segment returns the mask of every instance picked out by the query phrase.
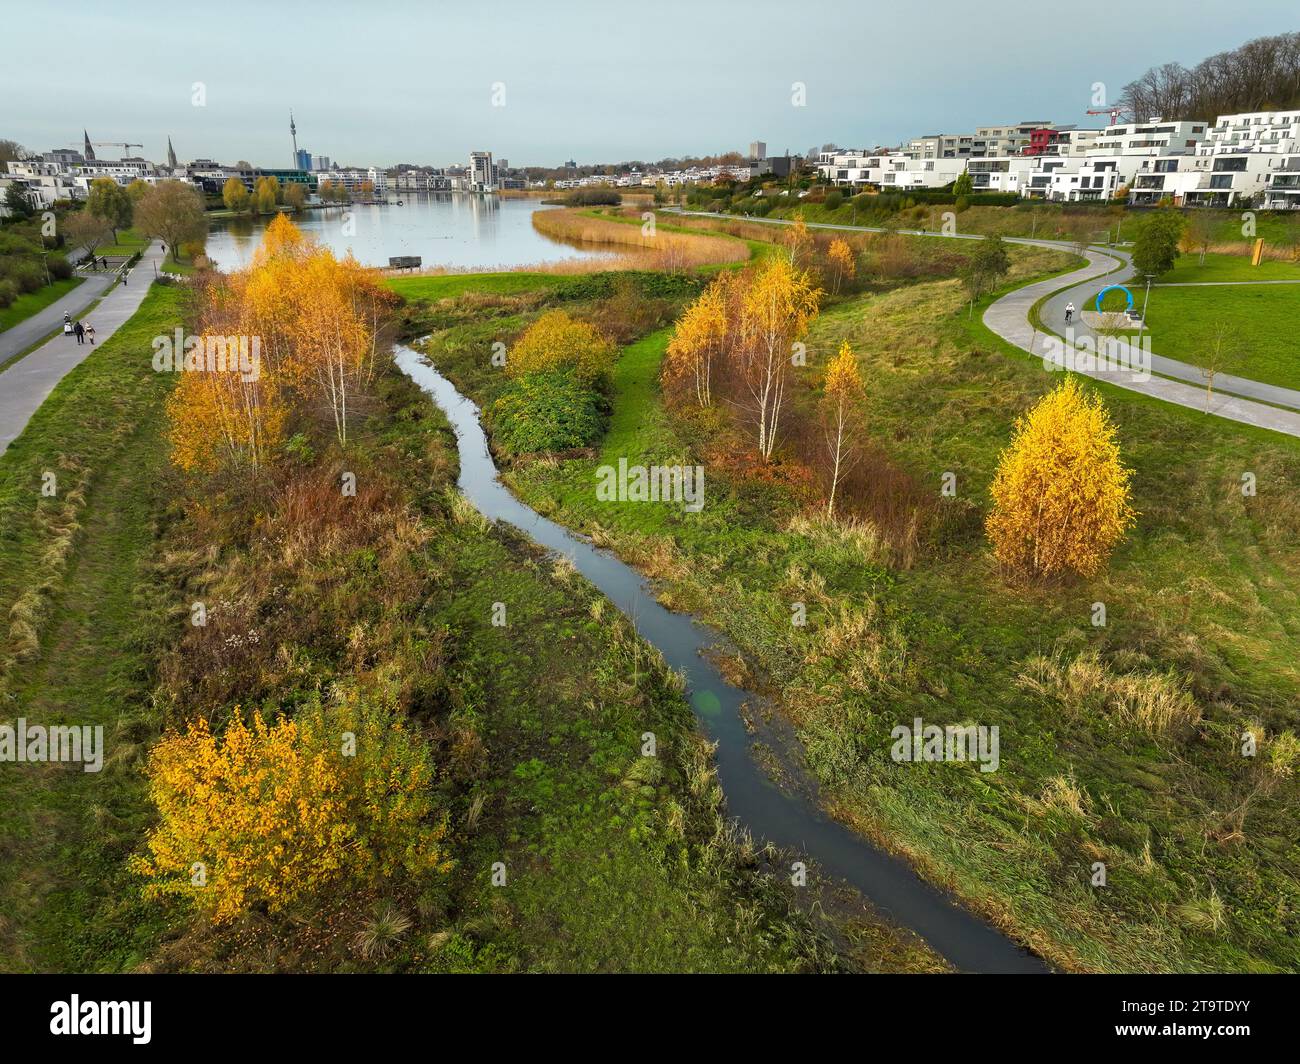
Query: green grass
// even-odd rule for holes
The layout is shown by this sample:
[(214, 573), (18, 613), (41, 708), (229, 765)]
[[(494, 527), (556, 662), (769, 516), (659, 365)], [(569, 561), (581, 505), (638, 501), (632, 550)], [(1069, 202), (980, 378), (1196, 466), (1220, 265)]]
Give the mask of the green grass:
[(1170, 272), (1159, 278), (1158, 284), (1205, 282), (1224, 282), (1290, 280), (1300, 281), (1300, 262), (1264, 260), (1257, 266), (1252, 266), (1249, 256), (1217, 253), (1207, 253), (1203, 264), (1198, 253), (1182, 254)]
[[(125, 709), (138, 707), (147, 695), (151, 650), (139, 627), (152, 606), (143, 591), (163, 499), (167, 451), (160, 437), (160, 402), (172, 379), (153, 372), (148, 355), (151, 337), (171, 331), (182, 320), (183, 292), (155, 286), (133, 318), (61, 381), (0, 460), (0, 601), (6, 618), (21, 618), (26, 629), (8, 631), (0, 684), (29, 721), (103, 725), (110, 754), (133, 740), (120, 730)], [(0, 968), (7, 970), (86, 970), (111, 954), (121, 960), (132, 953), (130, 930), (112, 942), (103, 941), (91, 911), (122, 888), (119, 868), (124, 846), (145, 817), (140, 776), (121, 759), (98, 774), (34, 765), (0, 774), (0, 834), (7, 841), (0, 866), (0, 906), (8, 918), (0, 935)], [(57, 476), (57, 495), (43, 498), (40, 488), (47, 470)], [(144, 922), (148, 919), (124, 895), (119, 902)]]
[(118, 230), (115, 242), (97, 247), (95, 253), (97, 257), (129, 257), (138, 252), (144, 251), (150, 244), (150, 238), (130, 228)]
[[(663, 599), (720, 627), (740, 650), (738, 669), (787, 708), (827, 803), (847, 822), (914, 859), (923, 870), (1066, 967), (1110, 971), (1299, 970), (1296, 790), (1291, 782), (1250, 804), (1240, 838), (1228, 832), (1228, 811), (1238, 807), (1259, 777), (1236, 749), (1245, 722), (1262, 721), (1269, 735), (1300, 725), (1300, 558), (1293, 549), (1300, 526), (1300, 444), (1098, 385), (1117, 424), (1124, 457), (1133, 467), (1138, 525), (1098, 578), (1042, 586), (1010, 580), (994, 565), (981, 534), (989, 484), (1015, 418), (1059, 379), (967, 317), (960, 288), (949, 280), (845, 301), (819, 318), (808, 343), (813, 374), (843, 338), (853, 343), (865, 367), (870, 437), (898, 469), (936, 496), (944, 472), (955, 472), (959, 497), (945, 501), (913, 567), (899, 570), (867, 539), (790, 525), (800, 504), (780, 487), (730, 478), (711, 448), (747, 445), (719, 435), (717, 419), (679, 419), (664, 409), (656, 382), (664, 332), (627, 347), (618, 367), (613, 420), (599, 457), (514, 467), (506, 479), (534, 507), (609, 544), (655, 579)], [(708, 501), (698, 516), (667, 507), (599, 502), (593, 490), (595, 465), (625, 457), (633, 463), (684, 456), (708, 464)], [(897, 765), (888, 757), (890, 727), (915, 715), (936, 723), (977, 722), (1001, 728), (1003, 768), (990, 776), (942, 765)], [(1133, 674), (1149, 684), (1185, 685), (1204, 717), (1190, 733), (1155, 737), (1125, 722), (1103, 693), (1107, 676)], [(1079, 696), (1027, 686), (1036, 656), (1086, 664), (1094, 652), (1100, 665)], [(434, 360), (474, 395), (471, 352), (433, 337)], [(1084, 795), (1078, 814), (1052, 797), (1072, 782)], [(1269, 487), (1251, 499), (1237, 491), (1244, 470)], [(1100, 859), (1109, 868), (1107, 889), (1090, 887), (1091, 864)], [(806, 602), (808, 627), (790, 626), (790, 602)], [(1226, 906), (1221, 925), (1203, 919), (1212, 896)], [(796, 403), (805, 407), (816, 395), (810, 384), (796, 383)], [(1092, 626), (1092, 603), (1107, 604), (1107, 626)]]
[(9, 329), (40, 311), (76, 288), (84, 278), (72, 277), (66, 279), (54, 281), (34, 292), (23, 294), (7, 307), (0, 311), (0, 332)]
[[(1300, 388), (1300, 357), (1292, 340), (1292, 324), (1300, 313), (1300, 285), (1277, 285), (1205, 287), (1153, 287), (1147, 307), (1147, 325), (1154, 353), (1198, 365), (1208, 348), (1223, 327), (1238, 353), (1224, 372), (1282, 387)], [(1203, 268), (1195, 264), (1195, 256), (1183, 256), (1168, 276), (1188, 280), (1234, 280), (1251, 267), (1232, 256), (1209, 255)], [(1258, 279), (1281, 279), (1288, 270), (1300, 280), (1300, 270), (1287, 263), (1265, 263), (1274, 268)], [(1127, 303), (1121, 292), (1109, 292), (1102, 302), (1104, 311), (1121, 311)], [(1143, 290), (1130, 286), (1139, 310), (1144, 302)], [(1088, 310), (1096, 309), (1095, 291), (1081, 305)]]
[(386, 278), (386, 286), (407, 300), (434, 300), (454, 297), (468, 291), (497, 295), (509, 295), (538, 290), (561, 290), (579, 280), (579, 276), (522, 271), (518, 272), (451, 274), (421, 276), (397, 276)]

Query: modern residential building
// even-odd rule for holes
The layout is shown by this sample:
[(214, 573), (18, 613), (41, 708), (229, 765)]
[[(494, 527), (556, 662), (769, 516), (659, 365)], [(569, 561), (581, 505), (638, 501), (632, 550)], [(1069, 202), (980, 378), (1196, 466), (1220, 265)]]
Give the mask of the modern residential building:
[(1300, 209), (1300, 154), (1282, 158), (1278, 167), (1273, 170), (1264, 192), (1264, 207), (1268, 209)]
[(491, 151), (471, 151), (469, 157), (468, 178), (472, 191), (490, 191), (496, 188), (496, 176)]
[(748, 160), (757, 160), (761, 161), (766, 159), (767, 149), (766, 143), (761, 141), (750, 142)]
[[(342, 186), (352, 196), (358, 195), (364, 183), (369, 182), (373, 189), (376, 198), (383, 198), (388, 193), (388, 176), (384, 170), (373, 167), (365, 168), (336, 168), (326, 173), (319, 172), (303, 177), (309, 177), (319, 190), (319, 183), (329, 181)], [(258, 171), (262, 173), (273, 173), (279, 175), (280, 171)]]
[(1088, 154), (1103, 155), (1140, 155), (1155, 156), (1194, 152), (1205, 138), (1208, 126), (1206, 122), (1178, 121), (1165, 121), (1159, 117), (1144, 123), (1114, 124), (1104, 129), (1089, 147)]

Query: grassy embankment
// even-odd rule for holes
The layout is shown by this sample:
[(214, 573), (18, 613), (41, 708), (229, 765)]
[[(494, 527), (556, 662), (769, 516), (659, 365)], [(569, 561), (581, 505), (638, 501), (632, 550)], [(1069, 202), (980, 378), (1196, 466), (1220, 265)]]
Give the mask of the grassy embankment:
[(54, 281), (33, 292), (19, 296), (7, 307), (0, 309), (0, 332), (8, 329), (29, 318), (76, 288), (84, 278), (73, 277)]
[[(145, 700), (156, 641), (162, 637), (148, 575), (163, 509), (166, 462), (160, 439), (160, 403), (171, 382), (150, 368), (150, 340), (181, 323), (184, 295), (179, 289), (155, 287), (133, 319), (62, 380), (0, 460), (0, 615), (5, 618), (0, 684), (5, 722), (23, 717), (33, 724), (103, 725), (109, 757), (102, 773), (85, 773), (77, 766), (6, 764), (0, 774), (0, 836), (4, 841), (0, 872), (0, 968), (7, 970), (63, 970), (99, 967), (87, 958), (129, 948), (136, 929), (121, 914), (141, 915), (125, 896), (112, 901), (121, 908), (111, 936), (90, 917), (123, 885), (119, 867), (130, 837), (143, 826), (143, 785), (131, 757), (141, 733), (123, 724), (125, 707)], [(42, 496), (45, 473), (54, 473), (56, 494)]]
[[(425, 395), (387, 366), (346, 463), (358, 473), (357, 509), (338, 513), (337, 455), (299, 446), (278, 487), (221, 481), (199, 494), (168, 466), (160, 404), (172, 381), (149, 368), (149, 339), (170, 332), (182, 317), (182, 289), (155, 287), (136, 318), (67, 377), (0, 462), (1, 592), (13, 625), (6, 639), (6, 719), (104, 724), (108, 750), (102, 774), (45, 766), (5, 766), (0, 966), (7, 970), (811, 970), (838, 963), (747, 844), (724, 828), (710, 759), (674, 679), (598, 594), (505, 529), (488, 529), (454, 494), (456, 443)], [(439, 753), (438, 798), (451, 816), (454, 869), (435, 890), (394, 879), (380, 895), (326, 892), (282, 917), (254, 912), (233, 926), (212, 929), (178, 903), (146, 903), (125, 863), (152, 821), (143, 772), (147, 750), (163, 729), (201, 713), (223, 723), (239, 704), (288, 714), (318, 691), (354, 687), (388, 692)], [(864, 919), (854, 933), (870, 945), (863, 964), (932, 966), (933, 959)], [(383, 903), (400, 908), (409, 923), (386, 940), (384, 955), (364, 956), (356, 940)], [(186, 624), (196, 597), (212, 605), (206, 629)], [(60, 476), (57, 497), (40, 498), (41, 473), (51, 466)], [(510, 870), (506, 887), (491, 886), (489, 869), (499, 860)], [(658, 737), (658, 758), (639, 756), (645, 730)], [(509, 603), (509, 626), (492, 625), (494, 602)]]
[[(855, 344), (867, 381), (867, 420), (877, 484), (925, 495), (927, 518), (914, 550), (898, 550), (888, 522), (829, 529), (778, 481), (731, 475), (728, 457), (749, 443), (726, 418), (681, 416), (664, 409), (656, 377), (668, 329), (626, 348), (618, 367), (613, 421), (598, 456), (516, 464), (506, 478), (530, 504), (610, 545), (653, 577), (665, 602), (697, 613), (726, 632), (739, 648), (734, 674), (777, 698), (795, 724), (829, 807), (845, 821), (912, 858), (929, 874), (1066, 968), (1111, 971), (1293, 970), (1300, 968), (1295, 781), (1238, 752), (1244, 728), (1259, 725), (1269, 738), (1300, 723), (1300, 629), (1297, 609), (1300, 449), (1292, 440), (1227, 424), (1099, 384), (1132, 467), (1139, 524), (1097, 578), (1039, 586), (1000, 573), (981, 535), (989, 484), (1014, 420), (1057, 380), (967, 317), (958, 283), (940, 280), (846, 300), (822, 314), (810, 337), (811, 372), (796, 386), (795, 406), (806, 414), (822, 362), (843, 337)], [(708, 502), (701, 514), (596, 501), (594, 467), (623, 457), (633, 463), (704, 461), (708, 470)], [(973, 722), (1001, 728), (1002, 768), (986, 776), (967, 766), (896, 764), (889, 757), (891, 727), (914, 716), (939, 724)], [(495, 387), (475, 345), (434, 334), (433, 360), (478, 399)], [(854, 503), (865, 519), (897, 508), (869, 491)], [(937, 498), (943, 473), (956, 473), (957, 498)], [(808, 627), (789, 624), (794, 600), (808, 605)], [(1248, 499), (1239, 490), (1244, 471), (1254, 473), (1260, 493)], [(1020, 270), (1043, 273), (1060, 266), (1041, 257)], [(1090, 885), (1096, 861), (1107, 865), (1107, 886)], [(1106, 626), (1091, 624), (1096, 602), (1107, 604)]]

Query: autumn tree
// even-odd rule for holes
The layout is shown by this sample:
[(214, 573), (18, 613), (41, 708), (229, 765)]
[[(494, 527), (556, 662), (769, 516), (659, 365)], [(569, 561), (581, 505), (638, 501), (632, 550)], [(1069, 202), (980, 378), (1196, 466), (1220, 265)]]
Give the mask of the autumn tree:
[(834, 294), (839, 294), (842, 282), (846, 279), (852, 280), (856, 273), (855, 257), (851, 246), (842, 238), (838, 237), (832, 240), (828, 252), (828, 258), (834, 277), (833, 290)]
[(271, 175), (264, 175), (256, 179), (253, 195), (253, 204), (258, 214), (269, 214), (274, 213), (280, 198), (280, 186), (277, 178)]
[(1216, 239), (1218, 222), (1209, 212), (1199, 211), (1191, 215), (1181, 239), (1180, 250), (1197, 253), (1199, 257), (1198, 262), (1203, 265), (1208, 251)]
[(667, 384), (679, 384), (688, 379), (693, 386), (698, 404), (702, 407), (712, 406), (712, 379), (714, 366), (721, 357), (728, 334), (729, 295), (733, 283), (733, 275), (725, 271), (716, 277), (684, 312), (667, 347), (662, 375)]
[[(324, 709), (317, 701), (271, 724), (254, 715), (250, 726), (238, 710), (220, 735), (202, 718), (183, 731), (166, 734), (153, 748), (148, 761), (149, 793), (158, 811), (158, 823), (147, 838), (146, 853), (130, 860), (131, 869), (146, 880), (146, 897), (184, 897), (220, 924), (260, 909), (275, 914), (326, 889), (357, 890), (376, 886), (393, 877), (434, 877), (450, 871), (447, 814), (439, 808), (432, 751), (388, 703), (375, 704), (345, 692), (340, 705)], [(195, 884), (194, 865), (203, 867), (203, 882)]]
[(843, 340), (838, 352), (831, 360), (826, 371), (823, 400), (827, 446), (831, 464), (831, 473), (827, 507), (827, 517), (833, 517), (837, 490), (852, 461), (852, 423), (865, 393), (857, 360), (848, 342)]
[(108, 221), (83, 209), (71, 214), (62, 222), (64, 235), (70, 247), (84, 249), (88, 255), (93, 256), (98, 246), (110, 242), (113, 234), (112, 226)]
[(246, 186), (242, 180), (235, 176), (231, 176), (223, 183), (222, 198), (226, 208), (236, 213), (245, 213), (249, 208), (251, 197)]
[(741, 378), (748, 397), (747, 403), (757, 432), (758, 451), (764, 461), (769, 461), (776, 445), (780, 420), (787, 396), (788, 373), (795, 355), (794, 345), (804, 337), (817, 312), (820, 293), (804, 271), (798, 270), (786, 256), (771, 256), (758, 267), (740, 299), (740, 345), (737, 353)]
[(181, 244), (204, 240), (208, 231), (203, 197), (194, 186), (181, 181), (167, 180), (155, 184), (141, 198), (135, 210), (135, 226), (148, 236), (159, 238), (169, 246), (173, 254), (179, 261)]
[(1071, 572), (1088, 577), (1099, 571), (1136, 516), (1130, 505), (1130, 470), (1123, 465), (1114, 427), (1099, 397), (1085, 391), (1073, 374), (1016, 422), (1015, 434), (1009, 447), (1002, 453), (990, 492), (994, 503), (985, 525), (999, 563), (1040, 576)]
[(509, 352), (507, 359), (507, 372), (512, 378), (570, 366), (584, 383), (593, 384), (604, 378), (612, 367), (617, 353), (613, 345), (591, 324), (573, 318), (563, 311), (551, 310), (540, 316), (519, 338)]
[(811, 235), (801, 213), (781, 237), (786, 248), (789, 261), (792, 266), (799, 267), (803, 266), (813, 243)]
[(1206, 383), (1205, 412), (1209, 412), (1213, 397), (1214, 382), (1218, 376), (1240, 369), (1246, 358), (1246, 350), (1237, 334), (1236, 328), (1232, 323), (1220, 322), (1213, 327), (1211, 334), (1191, 347), (1188, 358), (1199, 370)]
[(1005, 244), (999, 236), (989, 235), (978, 243), (974, 252), (960, 270), (959, 275), (969, 298), (968, 317), (973, 315), (974, 302), (986, 292), (994, 288), (1010, 269), (1010, 260)]
[(101, 177), (91, 181), (84, 210), (106, 222), (113, 230), (114, 240), (118, 229), (129, 227), (132, 222), (134, 204), (124, 188), (111, 178)]
[(187, 472), (211, 473), (223, 468), (246, 467), (256, 474), (282, 439), (288, 414), (284, 393), (275, 375), (265, 366), (260, 366), (255, 376), (228, 369), (221, 371), (208, 369), (203, 360), (215, 336), (224, 334), (202, 333), (197, 338), (202, 344), (192, 367), (182, 372), (167, 400), (168, 427), (167, 434), (173, 463)]
[(295, 213), (301, 212), (306, 202), (307, 194), (306, 186), (299, 182), (292, 182), (285, 187), (283, 198), (284, 203)]

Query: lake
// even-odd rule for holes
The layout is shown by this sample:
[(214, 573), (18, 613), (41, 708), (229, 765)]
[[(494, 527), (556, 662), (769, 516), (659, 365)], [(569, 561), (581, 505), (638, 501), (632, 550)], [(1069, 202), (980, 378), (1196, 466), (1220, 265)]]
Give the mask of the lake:
[[(549, 209), (535, 199), (490, 197), (461, 194), (391, 193), (389, 205), (360, 205), (306, 210), (292, 217), (298, 227), (341, 256), (350, 250), (364, 266), (387, 266), (390, 256), (421, 255), (424, 267), (445, 267), (452, 270), (499, 269), (579, 258), (613, 257), (608, 252), (594, 251), (554, 240), (537, 232), (530, 223), (533, 211)], [(249, 263), (269, 218), (223, 220), (208, 234), (207, 256), (221, 269), (237, 268)]]

